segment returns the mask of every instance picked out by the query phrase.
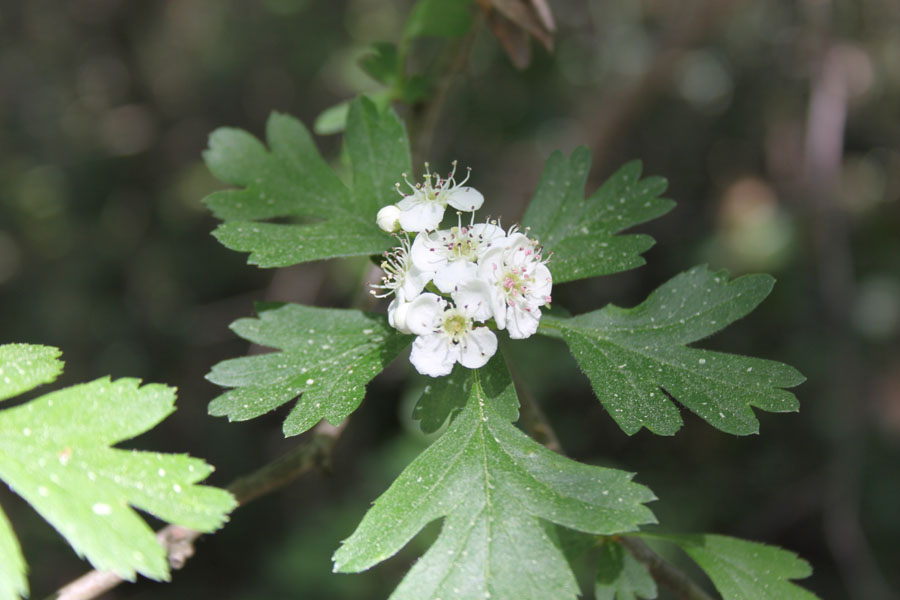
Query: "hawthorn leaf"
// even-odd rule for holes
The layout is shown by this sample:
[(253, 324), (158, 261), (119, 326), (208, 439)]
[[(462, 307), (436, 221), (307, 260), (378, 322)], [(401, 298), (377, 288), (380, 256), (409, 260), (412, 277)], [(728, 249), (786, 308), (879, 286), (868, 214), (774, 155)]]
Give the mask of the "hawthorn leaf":
[[(126, 450), (111, 447), (152, 428), (174, 410), (175, 389), (157, 384), (140, 385), (139, 380), (104, 378), (41, 395), (37, 399), (0, 412), (0, 478), (21, 496), (67, 539), (78, 554), (86, 557), (97, 569), (111, 571), (130, 581), (139, 573), (157, 580), (169, 579), (169, 567), (165, 552), (149, 526), (131, 507), (138, 508), (166, 521), (205, 533), (220, 528), (235, 505), (234, 497), (224, 490), (195, 484), (209, 476), (213, 468), (201, 460), (182, 455)], [(38, 352), (54, 361), (59, 350), (21, 345), (0, 347), (0, 367), (6, 370), (25, 363)], [(3, 568), (24, 572), (24, 562), (17, 562), (15, 540), (4, 518), (0, 528), (0, 557), (12, 556), (12, 563), (2, 560)], [(13, 590), (22, 591), (14, 574), (10, 579)]]
[(641, 536), (677, 544), (706, 572), (724, 600), (815, 600), (818, 596), (795, 584), (790, 580), (807, 578), (813, 571), (809, 564), (794, 553), (777, 547), (726, 536), (708, 534), (690, 535), (658, 534), (654, 533)]
[(203, 158), (217, 179), (239, 188), (217, 191), (203, 200), (214, 214), (223, 221), (212, 234), (230, 249), (250, 253), (249, 262), (264, 267), (280, 267), (326, 258), (378, 254), (392, 246), (392, 238), (377, 227), (375, 218), (378, 210), (396, 199), (394, 185), (410, 167), (409, 148), (403, 124), (391, 109), (379, 110), (371, 100), (361, 96), (351, 103), (347, 115), (344, 148), (350, 160), (352, 179), (350, 187), (340, 180), (319, 154), (309, 132), (303, 124), (290, 116), (274, 113), (269, 118), (266, 129), (269, 149), (246, 131), (222, 127), (212, 134)]
[(548, 158), (535, 194), (523, 218), (522, 227), (530, 227), (532, 234), (543, 244), (546, 254), (552, 251), (550, 266), (555, 284), (623, 271), (643, 265), (645, 261), (641, 254), (653, 246), (654, 241), (650, 236), (642, 234), (617, 235), (622, 231), (665, 214), (674, 207), (674, 202), (658, 196), (666, 190), (666, 180), (660, 177), (640, 178), (642, 168), (640, 161), (632, 161), (623, 166), (589, 197), (585, 199), (585, 188), (592, 155), (586, 147), (579, 147), (567, 158), (557, 150)]
[(63, 362), (57, 358), (62, 354), (57, 348), (47, 346), (26, 344), (5, 344), (0, 346), (0, 400), (6, 400), (46, 383), (52, 382), (63, 371)]
[(27, 567), (15, 534), (4, 512), (0, 508), (0, 600), (15, 600), (28, 594), (29, 589), (26, 577)]
[[(413, 410), (413, 418), (419, 421), (420, 427), (425, 434), (436, 433), (449, 417), (453, 417), (466, 406), (473, 381), (471, 374), (471, 370), (457, 363), (450, 375), (438, 378), (430, 378)], [(486, 395), (493, 399), (494, 410), (509, 421), (514, 422), (518, 420), (518, 400), (513, 387), (509, 385), (509, 374), (502, 355), (498, 352), (479, 372), (479, 378)]]
[(758, 432), (759, 425), (751, 407), (771, 412), (798, 411), (796, 396), (784, 389), (798, 385), (806, 379), (792, 367), (779, 362), (687, 347), (689, 343), (705, 338), (752, 311), (771, 291), (775, 280), (769, 275), (746, 275), (730, 281), (726, 271), (714, 272), (702, 265), (671, 278), (656, 290), (642, 304), (630, 309), (624, 309), (613, 305), (569, 319), (544, 318), (541, 327), (560, 330), (578, 363), (589, 378), (597, 396), (620, 427), (630, 435), (645, 427), (660, 435), (672, 435), (682, 426), (682, 419), (670, 396), (718, 429), (737, 436)]
[(608, 539), (601, 547), (594, 588), (595, 592), (595, 600), (635, 600), (639, 599), (650, 600), (657, 598), (658, 593), (656, 583), (644, 565), (638, 561), (625, 549), (621, 543)]
[(313, 125), (313, 131), (319, 135), (333, 135), (345, 131), (348, 112), (350, 104), (348, 101), (342, 101), (323, 110), (316, 118)]
[(469, 30), (472, 21), (471, 8), (474, 0), (418, 0), (410, 12), (404, 31), (404, 38), (409, 39), (426, 36), (449, 38), (456, 38), (462, 36)]
[(371, 77), (375, 80), (386, 85), (391, 85), (395, 80), (397, 76), (399, 68), (399, 61), (397, 47), (395, 44), (384, 42), (375, 42), (370, 49), (371, 51), (360, 59), (358, 63), (363, 70)]
[(300, 396), (283, 425), (284, 436), (299, 435), (324, 419), (336, 426), (358, 407), (364, 395), (367, 383), (385, 368), (411, 341), (412, 337), (400, 334), (389, 325), (386, 316), (345, 309), (333, 309), (287, 304), (279, 308), (263, 311), (258, 318), (239, 319), (230, 326), (234, 332), (248, 341), (281, 351), (226, 360), (214, 366), (206, 378), (218, 385), (233, 388), (213, 400), (209, 406), (209, 414), (216, 416), (226, 416), (232, 421), (248, 420), (264, 414)]
[[(575, 599), (579, 589), (550, 523), (596, 534), (609, 534), (632, 530), (655, 519), (645, 504), (655, 498), (647, 488), (631, 482), (632, 473), (581, 464), (548, 450), (524, 434), (497, 411), (498, 397), (487, 395), (476, 370), (465, 408), (453, 419), (445, 433), (409, 465), (385, 493), (374, 504), (356, 530), (334, 554), (335, 572), (356, 572), (365, 570), (395, 554), (430, 522), (443, 517), (443, 529), (434, 544), (411, 569), (390, 598), (394, 600), (435, 600), (439, 598), (515, 598), (519, 600)], [(500, 396), (514, 393), (509, 377)]]

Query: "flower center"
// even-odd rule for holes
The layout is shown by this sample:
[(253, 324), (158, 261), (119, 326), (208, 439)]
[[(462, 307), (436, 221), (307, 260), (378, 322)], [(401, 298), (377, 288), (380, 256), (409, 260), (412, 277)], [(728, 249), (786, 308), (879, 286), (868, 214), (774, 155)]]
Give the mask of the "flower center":
[(454, 344), (459, 343), (461, 337), (463, 337), (470, 328), (471, 324), (470, 320), (462, 314), (455, 310), (451, 310), (446, 313), (443, 325), (443, 329), (450, 337)]
[(447, 246), (450, 253), (449, 260), (461, 260), (475, 261), (477, 258), (477, 244), (472, 240), (466, 227), (452, 227), (450, 231), (452, 240)]

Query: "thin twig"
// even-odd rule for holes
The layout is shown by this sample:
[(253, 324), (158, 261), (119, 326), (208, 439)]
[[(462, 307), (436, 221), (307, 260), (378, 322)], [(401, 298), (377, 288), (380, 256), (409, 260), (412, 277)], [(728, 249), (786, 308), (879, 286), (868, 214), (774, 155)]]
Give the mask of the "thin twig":
[[(346, 426), (347, 420), (335, 427), (324, 421), (317, 425), (310, 438), (280, 457), (257, 470), (233, 481), (227, 488), (235, 497), (241, 507), (256, 499), (280, 489), (304, 474), (316, 468), (329, 469), (334, 447)], [(114, 588), (125, 581), (114, 573), (94, 570), (65, 585), (45, 600), (90, 600)], [(157, 539), (165, 549), (172, 569), (180, 569), (194, 554), (194, 543), (201, 533), (175, 525), (170, 525), (157, 532)]]
[(700, 587), (685, 573), (664, 559), (654, 551), (642, 540), (636, 537), (622, 536), (621, 543), (638, 561), (645, 565), (653, 578), (658, 584), (669, 590), (681, 600), (713, 600), (713, 597)]

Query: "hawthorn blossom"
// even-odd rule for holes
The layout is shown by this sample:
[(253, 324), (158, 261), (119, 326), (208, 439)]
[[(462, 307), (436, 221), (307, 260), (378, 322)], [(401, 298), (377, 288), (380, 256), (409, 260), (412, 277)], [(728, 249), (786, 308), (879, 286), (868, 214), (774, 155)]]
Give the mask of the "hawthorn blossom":
[(433, 282), (441, 292), (451, 293), (459, 282), (477, 277), (478, 271), (477, 260), (497, 241), (506, 237), (506, 233), (497, 224), (488, 222), (465, 227), (461, 225), (445, 230), (419, 233), (411, 247), (410, 257), (414, 265), (420, 269), (434, 272)]
[(456, 361), (468, 368), (473, 369), (484, 366), (497, 350), (497, 336), (486, 326), (474, 326), (475, 322), (489, 317), (487, 287), (483, 281), (472, 279), (460, 286), (463, 291), (452, 294), (453, 304), (433, 293), (424, 293), (410, 302), (406, 316), (406, 325), (417, 336), (412, 346), (410, 361), (420, 374), (436, 377), (450, 374)]
[(473, 188), (464, 185), (468, 180), (471, 169), (467, 169), (467, 175), (462, 181), (457, 183), (455, 177), (458, 162), (452, 161), (453, 168), (447, 178), (442, 178), (436, 173), (430, 172), (428, 163), (425, 163), (426, 170), (423, 183), (412, 184), (404, 173), (404, 179), (411, 190), (408, 194), (400, 190), (400, 183), (396, 184), (397, 190), (404, 197), (395, 206), (400, 210), (394, 221), (394, 211), (387, 206), (379, 212), (378, 226), (387, 231), (393, 231), (396, 222), (403, 230), (410, 232), (418, 232), (437, 229), (448, 205), (460, 211), (475, 211), (482, 206), (484, 199), (482, 194)]
[(388, 308), (389, 323), (399, 331), (408, 334), (412, 332), (406, 327), (405, 318), (409, 302), (420, 294), (433, 276), (433, 271), (422, 270), (415, 265), (410, 258), (410, 244), (408, 236), (397, 236), (400, 241), (400, 245), (385, 253), (385, 260), (381, 263), (381, 267), (385, 274), (380, 284), (373, 284), (371, 292), (375, 297), (381, 298), (393, 295), (395, 296)]
[(539, 307), (551, 302), (552, 277), (541, 255), (541, 250), (536, 241), (530, 239), (525, 235), (512, 228), (504, 244), (496, 244), (479, 259), (478, 277), (488, 283), (492, 313), (498, 328), (507, 329), (512, 340), (527, 338), (536, 332), (541, 314)]

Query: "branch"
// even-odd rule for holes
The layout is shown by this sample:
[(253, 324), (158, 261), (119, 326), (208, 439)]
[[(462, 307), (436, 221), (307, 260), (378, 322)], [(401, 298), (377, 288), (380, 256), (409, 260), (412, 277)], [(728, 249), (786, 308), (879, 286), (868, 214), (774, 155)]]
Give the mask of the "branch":
[[(280, 457), (251, 473), (237, 478), (227, 488), (235, 497), (241, 507), (256, 499), (282, 488), (304, 474), (316, 468), (328, 469), (334, 448), (347, 424), (346, 420), (336, 427), (324, 421), (317, 425), (310, 438)], [(84, 575), (64, 586), (44, 600), (90, 600), (114, 588), (125, 581), (113, 572), (95, 570)], [(157, 532), (157, 539), (166, 550), (171, 569), (181, 569), (194, 554), (194, 543), (201, 533), (175, 525), (170, 525)]]

